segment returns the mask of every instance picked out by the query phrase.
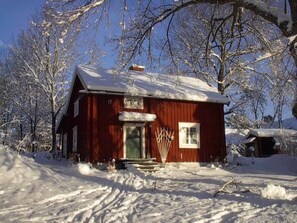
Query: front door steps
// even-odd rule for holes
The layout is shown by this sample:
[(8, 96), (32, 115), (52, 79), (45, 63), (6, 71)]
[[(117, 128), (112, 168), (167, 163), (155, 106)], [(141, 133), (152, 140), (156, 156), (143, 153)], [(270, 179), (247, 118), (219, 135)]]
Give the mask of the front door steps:
[(134, 170), (138, 170), (142, 172), (155, 172), (159, 170), (160, 170), (160, 168), (164, 167), (163, 165), (155, 161), (157, 159), (153, 158), (149, 158), (151, 159), (123, 159), (121, 160), (123, 163), (126, 169), (133, 171)]

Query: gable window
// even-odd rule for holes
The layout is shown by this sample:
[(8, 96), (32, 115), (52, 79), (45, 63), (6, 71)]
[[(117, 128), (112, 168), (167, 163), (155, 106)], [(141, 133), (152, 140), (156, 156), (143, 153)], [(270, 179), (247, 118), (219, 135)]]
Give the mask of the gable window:
[(143, 98), (141, 97), (125, 96), (124, 99), (124, 108), (137, 109), (143, 109)]
[(198, 123), (183, 122), (179, 122), (179, 148), (191, 148), (196, 149), (200, 148), (200, 124)]
[(63, 136), (63, 142), (62, 146), (63, 154), (64, 158), (67, 158), (67, 133), (64, 133)]
[(79, 113), (79, 99), (77, 99), (74, 103), (74, 117), (76, 117)]
[(76, 152), (77, 150), (77, 126), (76, 126), (72, 129), (73, 135), (73, 143), (72, 152)]

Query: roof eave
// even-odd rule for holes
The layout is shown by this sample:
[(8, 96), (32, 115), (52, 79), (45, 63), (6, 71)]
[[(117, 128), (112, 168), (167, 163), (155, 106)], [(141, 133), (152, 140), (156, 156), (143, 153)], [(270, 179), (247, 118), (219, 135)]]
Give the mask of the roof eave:
[(61, 122), (63, 118), (63, 116), (65, 116), (67, 112), (69, 105), (72, 94), (75, 81), (76, 77), (77, 76), (82, 84), (85, 90), (87, 90), (87, 86), (80, 74), (79, 69), (80, 69), (78, 65), (77, 65), (74, 70), (72, 77), (71, 83), (67, 94), (67, 100), (63, 108), (62, 113), (60, 116), (60, 118), (58, 119), (55, 131), (57, 132), (59, 130)]
[(165, 99), (183, 101), (202, 102), (209, 103), (213, 103), (229, 105), (230, 101), (228, 100), (216, 100), (207, 98), (204, 100), (198, 100), (182, 98), (165, 96), (161, 95), (157, 95), (149, 93), (143, 94), (138, 92), (137, 94), (132, 93), (130, 92), (118, 90), (114, 91), (110, 90), (111, 91), (104, 89), (97, 89), (99, 88), (95, 89), (81, 90), (79, 91), (80, 93), (101, 94), (120, 95), (135, 96), (135, 95), (143, 97), (155, 98), (160, 99)]

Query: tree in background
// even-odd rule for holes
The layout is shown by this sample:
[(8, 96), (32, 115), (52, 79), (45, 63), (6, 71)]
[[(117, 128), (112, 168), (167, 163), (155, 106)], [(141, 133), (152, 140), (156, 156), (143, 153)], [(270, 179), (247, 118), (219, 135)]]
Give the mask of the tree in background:
[(33, 19), (31, 27), (27, 30), (22, 32), (12, 45), (4, 62), (5, 66), (5, 72), (9, 81), (9, 86), (7, 89), (7, 94), (14, 108), (14, 112), (18, 119), (20, 140), (24, 139), (24, 132), (30, 132), (31, 146), (34, 151), (38, 122), (43, 124), (49, 123), (51, 131), (51, 144), (52, 150), (56, 150), (56, 126), (57, 118), (65, 102), (65, 97), (67, 89), (66, 85), (69, 78), (67, 76), (68, 69), (72, 66), (77, 58), (77, 54), (75, 50), (76, 38), (76, 29), (72, 29), (68, 26), (44, 26), (46, 20), (47, 22), (47, 17), (42, 15)]
[(294, 64), (290, 62), (290, 57), (286, 54), (282, 54), (282, 56), (276, 56), (268, 62), (271, 69), (270, 75), (271, 77), (270, 87), (267, 91), (269, 100), (271, 100), (273, 106), (272, 121), (278, 120), (278, 127), (283, 129), (282, 117), (284, 109), (290, 107), (292, 102), (294, 99), (294, 95), (295, 85), (294, 81), (296, 77), (292, 70), (294, 70)]
[[(222, 30), (228, 31), (230, 30), (229, 34), (232, 34), (236, 27), (246, 28), (243, 22), (245, 21), (243, 15), (247, 11), (257, 16), (263, 20), (255, 23), (255, 37), (260, 38), (264, 36), (268, 37), (274, 32), (288, 38), (286, 41), (282, 41), (282, 48), (287, 48), (287, 53), (291, 56), (291, 60), (294, 64), (293, 70), (289, 73), (296, 73), (297, 55), (295, 44), (297, 40), (297, 3), (294, 1), (272, 1), (254, 2), (242, 0), (233, 1), (225, 0), (220, 1), (208, 0), (193, 0), (191, 1), (141, 1), (138, 8), (136, 18), (129, 23), (131, 25), (127, 28), (126, 35), (122, 38), (128, 42), (125, 44), (127, 53), (123, 59), (128, 62), (139, 53), (143, 53), (144, 46), (151, 46), (155, 37), (159, 34), (156, 30), (161, 27), (166, 30), (166, 40), (161, 45), (164, 49), (167, 44), (167, 47), (172, 49), (173, 44), (170, 39), (170, 33), (174, 31), (173, 21), (178, 15), (182, 15), (185, 10), (194, 6), (199, 8), (202, 5), (207, 5), (212, 9), (207, 11), (211, 17), (205, 20), (211, 24), (215, 21), (218, 25), (213, 25), (209, 26), (208, 33), (212, 35), (211, 40), (223, 43), (222, 34)], [(261, 32), (256, 33), (256, 29), (263, 30), (263, 27), (272, 28), (272, 32), (265, 33)], [(193, 20), (185, 16), (184, 23), (192, 23)], [(146, 47), (148, 55), (152, 54), (152, 47)], [(293, 110), (293, 115), (297, 116), (295, 112), (297, 104), (294, 101)], [(229, 13), (217, 13), (222, 9), (227, 10), (229, 7)], [(254, 43), (254, 39), (245, 39), (250, 45)], [(264, 55), (259, 52), (259, 59), (264, 60)], [(208, 40), (202, 44), (209, 44)], [(203, 54), (208, 57), (212, 54)], [(296, 84), (296, 75), (293, 80)], [(275, 53), (270, 52), (269, 57)], [(241, 64), (238, 68), (242, 68)], [(219, 59), (225, 59), (221, 57)]]
[[(221, 0), (155, 1), (145, 0), (134, 2), (123, 0), (115, 2), (121, 6), (122, 20), (118, 27), (121, 31), (116, 38), (121, 66), (126, 66), (139, 55), (147, 55), (151, 61), (161, 60), (167, 67), (180, 74), (190, 72), (194, 75), (205, 80), (212, 85), (216, 85), (221, 93), (226, 94), (233, 100), (233, 104), (229, 112), (234, 112), (237, 117), (233, 120), (242, 120), (242, 125), (250, 125), (259, 124), (264, 113), (263, 106), (271, 100), (274, 104), (273, 118), (277, 117), (280, 119), (283, 107), (290, 103), (289, 92), (295, 91), (297, 55), (295, 45), (297, 41), (297, 3), (292, 0), (275, 1), (269, 0), (253, 2), (246, 0)], [(14, 102), (5, 105), (12, 116), (6, 119), (11, 120), (18, 116), (18, 127), (21, 137), (25, 127), (30, 126), (29, 130), (24, 130), (32, 135), (31, 142), (36, 138), (35, 133), (40, 123), (49, 123), (51, 129), (52, 149), (56, 146), (55, 126), (65, 98), (65, 86), (67, 82), (67, 71), (73, 64), (78, 55), (75, 49), (78, 39), (84, 39), (85, 35), (78, 36), (78, 32), (83, 32), (89, 27), (96, 30), (102, 20), (108, 19), (109, 10), (113, 2), (109, 0), (48, 0), (40, 17), (34, 19), (29, 30), (20, 35), (10, 52), (5, 66), (15, 84), (11, 84), (6, 97), (14, 97)], [(253, 121), (249, 116), (245, 120), (238, 115), (247, 115), (248, 110), (244, 110), (245, 103), (248, 103), (254, 117)], [(21, 91), (27, 91), (28, 95), (24, 97), (17, 91), (12, 91), (13, 87)], [(293, 103), (293, 114), (297, 116), (297, 105)], [(96, 32), (93, 37), (95, 42)], [(98, 50), (89, 50), (94, 52)]]
[[(260, 103), (264, 106), (262, 98), (259, 94), (264, 89), (262, 84), (258, 81), (261, 87), (257, 89), (256, 79), (263, 79), (263, 83), (269, 84), (270, 77), (267, 74), (267, 69), (262, 68), (260, 62), (263, 59), (261, 55), (266, 55), (266, 61), (273, 57), (282, 56), (283, 48), (281, 44), (275, 44), (279, 39), (279, 33), (272, 28), (271, 25), (260, 19), (249, 12), (242, 12), (240, 15), (240, 24), (236, 21), (220, 20), (219, 18), (232, 13), (232, 8), (224, 8), (220, 10), (216, 10), (216, 20), (212, 13), (208, 13), (213, 9), (210, 5), (199, 5), (194, 7), (193, 6), (186, 9), (172, 21), (172, 27), (173, 31), (170, 36), (166, 36), (167, 43), (167, 47), (161, 46), (166, 49), (164, 58), (161, 58), (161, 64), (165, 57), (173, 59), (167, 65), (171, 73), (181, 73), (184, 75), (191, 75), (203, 79), (212, 85), (216, 85), (219, 92), (228, 96), (231, 101), (227, 114), (235, 112), (247, 115), (247, 112), (242, 113), (242, 107), (246, 108), (248, 98), (253, 101), (259, 99), (258, 103)], [(249, 97), (252, 93), (260, 97)], [(260, 29), (255, 28), (260, 24), (262, 25)], [(214, 28), (219, 33), (212, 33)], [(257, 115), (254, 122), (258, 122)], [(213, 29), (208, 28), (213, 26)], [(235, 18), (230, 17), (231, 20)]]
[(5, 78), (4, 69), (4, 65), (5, 64), (1, 63), (1, 59), (0, 62), (0, 92), (2, 92), (2, 94), (0, 94), (0, 134), (5, 134), (5, 133), (7, 130), (6, 125), (8, 121), (7, 118), (8, 118), (7, 107), (7, 101), (4, 93), (5, 91), (6, 85), (7, 83)]
[[(120, 2), (122, 3), (127, 14), (132, 16), (121, 23), (122, 35), (118, 40), (123, 49), (120, 54), (122, 57), (122, 64), (127, 65), (139, 55), (145, 53), (152, 59), (154, 53), (162, 54), (162, 49), (168, 48), (173, 51), (174, 48), (170, 39), (171, 35), (174, 31), (173, 21), (177, 17), (182, 20), (184, 11), (192, 7), (205, 7), (211, 9), (206, 11), (208, 14), (203, 22), (210, 24), (208, 28), (208, 40), (213, 40), (214, 44), (219, 42), (223, 47), (225, 36), (224, 30), (228, 32), (227, 34), (232, 36), (234, 30), (247, 27), (241, 26), (246, 22), (242, 16), (244, 14), (253, 14), (252, 18), (259, 20), (255, 25), (254, 34), (256, 38), (260, 39), (264, 33), (256, 32), (257, 29), (262, 30), (262, 27), (272, 27), (272, 32), (274, 32), (288, 38), (282, 46), (290, 56), (294, 65), (289, 73), (295, 73), (297, 61), (297, 52), (295, 47), (297, 40), (297, 2), (292, 0), (273, 1), (271, 0), (256, 1), (238, 0), (234, 1), (226, 0), (204, 0), (170, 1), (166, 0), (158, 1), (145, 0), (139, 1), (130, 6), (132, 10), (126, 8), (128, 2), (124, 0)], [(51, 0), (47, 2), (55, 8), (48, 13), (55, 19), (55, 23), (59, 24), (70, 23), (88, 16), (93, 13), (97, 13), (99, 18), (108, 7), (111, 1), (105, 0), (85, 0), (75, 1), (69, 0), (62, 3), (56, 0)], [(208, 58), (215, 55), (210, 53), (209, 41), (200, 43), (207, 50), (203, 55)], [(297, 117), (297, 102), (295, 98), (292, 111), (293, 115)], [(164, 32), (166, 37), (165, 41), (161, 42), (158, 36), (159, 32)], [(154, 41), (158, 41), (161, 48), (161, 52), (151, 45)], [(183, 23), (194, 23), (192, 18), (184, 16)], [(222, 83), (218, 81), (219, 89), (224, 92), (224, 87)], [(251, 46), (254, 40), (250, 38), (245, 40)], [(242, 64), (236, 68), (242, 72)], [(293, 77), (291, 82), (296, 83), (296, 76)], [(265, 55), (258, 55), (263, 61)], [(171, 60), (176, 63), (176, 58)], [(223, 76), (220, 72), (218, 77)], [(217, 13), (223, 11), (228, 13)], [(218, 70), (223, 71), (223, 67)], [(250, 73), (246, 69), (244, 72)], [(295, 84), (292, 89), (296, 89)], [(269, 32), (266, 36), (270, 36)], [(217, 59), (225, 59), (220, 57)], [(272, 52), (269, 57), (273, 54)]]

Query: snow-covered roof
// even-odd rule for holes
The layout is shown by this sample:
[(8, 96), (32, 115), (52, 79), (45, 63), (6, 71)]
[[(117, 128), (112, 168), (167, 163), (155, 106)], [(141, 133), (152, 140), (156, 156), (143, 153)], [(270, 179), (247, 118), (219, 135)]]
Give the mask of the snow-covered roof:
[(154, 73), (140, 72), (135, 71), (121, 72), (115, 70), (91, 67), (93, 66), (78, 65), (75, 72), (79, 77), (86, 91), (93, 91), (105, 93), (111, 92), (130, 95), (149, 97), (191, 101), (208, 102), (227, 104), (229, 103), (228, 98), (222, 95), (214, 88), (213, 88), (206, 83), (196, 78), (172, 75), (163, 75)]
[(250, 137), (252, 138), (248, 138), (242, 141), (243, 144), (248, 144), (253, 142), (256, 138), (257, 137)]
[(291, 137), (293, 136), (297, 136), (297, 131), (290, 129), (250, 129), (250, 130), (248, 134), (247, 138), (250, 136), (248, 135), (253, 135), (259, 137), (276, 137), (287, 136)]

